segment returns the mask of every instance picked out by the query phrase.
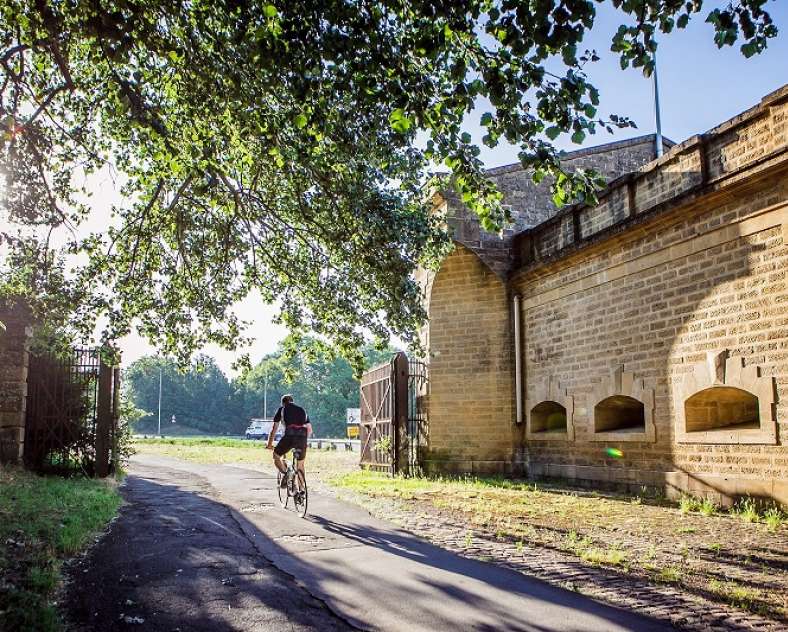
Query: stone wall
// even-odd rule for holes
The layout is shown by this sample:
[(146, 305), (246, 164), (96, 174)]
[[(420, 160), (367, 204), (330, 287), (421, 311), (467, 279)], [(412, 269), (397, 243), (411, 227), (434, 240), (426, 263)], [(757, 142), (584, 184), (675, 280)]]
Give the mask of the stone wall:
[(428, 336), (430, 357), (429, 430), (427, 468), (432, 470), (474, 472), (506, 471), (510, 469), (516, 444), (513, 440), (512, 413), (513, 400), (510, 321), (506, 288), (500, 279), (472, 252), (458, 244), (429, 285), (429, 305), (430, 317)]
[[(519, 164), (490, 169), (487, 173), (503, 194), (503, 203), (510, 206), (514, 217), (513, 231), (517, 233), (542, 223), (558, 212), (552, 201), (551, 183), (547, 178), (537, 186), (531, 179), (531, 171), (525, 169)], [(584, 149), (564, 153), (562, 157), (562, 167), (570, 172), (580, 169), (593, 169), (602, 175), (608, 182), (639, 169), (650, 162), (655, 158), (655, 135), (647, 135), (628, 140), (612, 142)], [(665, 152), (675, 144), (665, 139), (664, 146)]]
[(11, 463), (21, 463), (23, 454), (28, 363), (28, 347), (31, 334), (29, 313), (21, 303), (10, 307), (0, 305), (0, 321), (4, 327), (0, 327), (0, 462)]
[[(595, 486), (664, 487), (671, 493), (686, 491), (708, 495), (723, 504), (744, 493), (788, 500), (788, 277), (788, 86), (764, 98), (759, 105), (703, 135), (693, 137), (637, 171), (612, 180), (596, 206), (572, 206), (511, 238), (508, 275), (497, 250), (458, 247), (431, 281), (429, 348), (431, 355), (430, 446), (452, 470), (475, 471), (474, 454), (485, 454), (485, 470), (517, 470), (521, 455), (530, 475), (563, 478)], [(521, 296), (522, 343), (525, 424), (515, 424), (511, 296)], [(507, 403), (491, 415), (496, 425), (478, 434), (473, 420), (495, 402)], [(736, 411), (746, 411), (746, 420), (722, 419)]]
[[(701, 480), (710, 475), (730, 478), (729, 484), (745, 485), (744, 478), (759, 480), (745, 484), (751, 492), (761, 488), (788, 501), (788, 447), (778, 443), (788, 430), (788, 288), (785, 281), (788, 253), (785, 227), (788, 222), (788, 189), (785, 178), (759, 193), (743, 191), (733, 200), (662, 230), (661, 247), (640, 258), (637, 254), (650, 245), (648, 236), (604, 252), (588, 253), (588, 260), (541, 271), (541, 278), (521, 277), (515, 287), (523, 293), (524, 357), (527, 398), (537, 400), (533, 392), (550, 379), (559, 380), (574, 399), (574, 442), (543, 442), (527, 445), (530, 474), (657, 485), (666, 480), (665, 472), (684, 473), (678, 487), (689, 489), (691, 478)], [(764, 424), (777, 420), (778, 433), (759, 445), (749, 444), (746, 430), (738, 433), (734, 442), (709, 439), (707, 444), (676, 443), (676, 421), (684, 405), (682, 386), (684, 375), (711, 354), (726, 353), (774, 380), (778, 397), (771, 417), (761, 419)], [(655, 391), (653, 415), (656, 433), (652, 441), (633, 441), (621, 436), (600, 443), (593, 426), (593, 389), (621, 364), (636, 379), (641, 379)], [(726, 214), (735, 214), (735, 232), (717, 228)], [(766, 211), (765, 201), (778, 194), (786, 205)], [(608, 447), (622, 451), (623, 458), (608, 457)], [(607, 262), (606, 268), (596, 269), (600, 258)], [(682, 236), (697, 231), (689, 240)]]
[[(493, 271), (503, 278), (512, 267), (512, 239), (517, 233), (540, 224), (556, 214), (559, 210), (553, 205), (550, 179), (546, 178), (538, 185), (533, 183), (530, 170), (525, 169), (518, 163), (488, 170), (487, 174), (503, 194), (503, 204), (511, 209), (513, 222), (503, 230), (502, 235), (487, 232), (481, 229), (478, 218), (470, 212), (452, 192), (445, 192), (435, 198), (435, 206), (447, 219), (455, 240), (478, 254)], [(562, 166), (569, 171), (580, 169), (594, 169), (610, 181), (637, 170), (655, 157), (655, 136), (648, 135), (633, 139), (605, 144), (563, 154)], [(669, 149), (674, 144), (666, 139), (664, 148)]]
[[(788, 334), (788, 135), (786, 131), (788, 89), (766, 97), (761, 105), (702, 137), (693, 138), (642, 170), (636, 177), (617, 183), (598, 207), (569, 209), (555, 221), (519, 238), (525, 265), (511, 280), (511, 290), (523, 296), (525, 391), (529, 405), (538, 402), (547, 382), (559, 382), (573, 400), (573, 439), (550, 441), (548, 434), (525, 444), (530, 475), (567, 478), (596, 484), (651, 485), (709, 495), (723, 504), (739, 494), (763, 495), (788, 503)], [(705, 388), (728, 395), (738, 392), (754, 394), (760, 402), (760, 423), (719, 427), (704, 416), (701, 433), (686, 425), (686, 401)], [(595, 406), (601, 401), (600, 388), (611, 395), (623, 391), (622, 380), (642, 384), (635, 399), (644, 401), (654, 424), (614, 433), (597, 432)], [(561, 242), (563, 218), (577, 216), (586, 230)], [(623, 215), (611, 198), (625, 198), (630, 209)], [(610, 387), (612, 371), (619, 370), (619, 387)]]

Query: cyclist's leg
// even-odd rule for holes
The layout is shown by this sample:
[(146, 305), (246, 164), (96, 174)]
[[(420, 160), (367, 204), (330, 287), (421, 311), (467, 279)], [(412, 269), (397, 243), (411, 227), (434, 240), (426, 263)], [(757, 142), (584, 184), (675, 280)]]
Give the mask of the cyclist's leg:
[(304, 470), (305, 459), (301, 459), (297, 461), (297, 468), (300, 473), (304, 476), (304, 479), (297, 477), (299, 489), (299, 491), (303, 491), (302, 490), (301, 480), (305, 480), (305, 468)]
[(306, 437), (301, 438), (299, 437), (297, 444), (293, 447), (297, 447), (300, 453), (299, 457), (300, 457), (297, 461), (297, 469), (301, 472), (305, 479), (305, 464), (307, 448), (307, 442)]
[(291, 448), (291, 439), (286, 435), (280, 439), (273, 451), (273, 460), (276, 468), (283, 474), (287, 472), (287, 466), (284, 457)]

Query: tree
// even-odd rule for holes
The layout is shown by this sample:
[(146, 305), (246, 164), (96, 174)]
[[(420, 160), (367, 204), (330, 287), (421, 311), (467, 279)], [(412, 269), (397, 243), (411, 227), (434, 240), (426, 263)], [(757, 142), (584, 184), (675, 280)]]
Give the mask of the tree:
[[(32, 299), (39, 313), (63, 314), (84, 334), (91, 333), (98, 314), (107, 318), (106, 338), (118, 338), (134, 327), (184, 364), (207, 341), (234, 349), (244, 338), (232, 305), (254, 289), (267, 301), (281, 300), (281, 320), (295, 332), (313, 331), (330, 340), (359, 368), (367, 332), (384, 341), (392, 332), (412, 343), (425, 315), (412, 273), (417, 266), (434, 266), (447, 250), (448, 237), (423, 204), (424, 188), (448, 183), (432, 173), (432, 164), (448, 167), (453, 185), (487, 230), (499, 228), (506, 219), (498, 191), (484, 177), (478, 150), (461, 126), (481, 96), (492, 104), (481, 116), (489, 147), (505, 140), (521, 147), (520, 158), (537, 179), (552, 177), (555, 203), (592, 198), (601, 181), (590, 171), (563, 172), (551, 140), (568, 133), (577, 144), (600, 127), (631, 125), (626, 117), (598, 118), (599, 96), (583, 70), (597, 55), (581, 48), (585, 34), (594, 27), (595, 3), (589, 0), (509, 0), (336, 2), (321, 0), (251, 3), (240, 0), (106, 0), (52, 3), (45, 0), (0, 0), (0, 119), (5, 186), (2, 211), (23, 228), (2, 234), (18, 263), (4, 268), (5, 286)], [(651, 72), (656, 33), (682, 27), (701, 10), (702, 0), (609, 0), (628, 22), (616, 34), (612, 47), (625, 67), (631, 64)], [(127, 203), (115, 209), (109, 229), (70, 244), (70, 251), (89, 257), (73, 280), (59, 275), (61, 259), (49, 251), (51, 228), (80, 224), (89, 213), (79, 181), (105, 166), (121, 171)], [(737, 0), (708, 13), (719, 47), (741, 41), (743, 55), (758, 53), (777, 32), (762, 0)], [(552, 59), (561, 59), (562, 70), (547, 70)], [(428, 139), (422, 149), (415, 142), (419, 131)]]
[[(262, 406), (265, 382), (268, 386), (268, 416), (272, 417), (283, 394), (293, 394), (296, 402), (308, 410), (317, 437), (346, 437), (346, 409), (359, 407), (359, 383), (350, 364), (346, 360), (331, 353), (330, 349), (316, 340), (308, 338), (298, 341), (295, 354), (286, 353), (283, 346), (275, 353), (268, 356), (238, 380), (238, 391), (245, 391), (245, 412), (248, 417), (259, 417), (263, 415)], [(366, 366), (372, 366), (390, 359), (395, 351), (390, 348), (380, 350), (368, 346), (362, 349)]]
[(147, 411), (137, 417), (135, 428), (140, 431), (153, 432), (157, 429), (158, 420), (159, 370), (162, 376), (162, 418), (163, 432), (167, 432), (174, 414), (178, 424), (208, 433), (221, 434), (242, 434), (246, 421), (236, 391), (213, 359), (207, 356), (199, 356), (185, 371), (181, 371), (175, 361), (152, 357), (144, 357), (134, 362), (124, 373), (124, 381), (128, 386), (128, 398), (134, 407)]
[[(179, 370), (176, 361), (149, 356), (138, 359), (123, 373), (125, 390), (121, 412), (127, 423), (134, 425), (135, 432), (156, 432), (159, 388), (159, 370), (162, 376), (162, 416), (163, 432), (168, 433), (170, 416), (175, 415), (179, 425), (213, 434), (242, 434), (250, 419), (262, 417), (266, 383), (268, 402), (267, 417), (272, 417), (283, 395), (290, 393), (310, 414), (316, 435), (322, 437), (345, 437), (346, 409), (359, 407), (359, 383), (350, 364), (317, 339), (307, 338), (293, 343), (296, 353), (285, 353), (285, 344), (233, 381), (229, 381), (211, 357), (199, 356), (186, 371)], [(367, 367), (389, 360), (395, 351), (390, 348), (379, 350), (367, 345), (362, 351)]]

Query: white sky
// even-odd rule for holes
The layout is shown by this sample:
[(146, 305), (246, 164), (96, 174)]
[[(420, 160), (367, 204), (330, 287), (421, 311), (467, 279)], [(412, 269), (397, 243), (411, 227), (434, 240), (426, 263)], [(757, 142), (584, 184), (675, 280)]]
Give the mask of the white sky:
[[(658, 62), (662, 108), (663, 134), (677, 143), (694, 134), (703, 132), (754, 105), (765, 95), (788, 83), (788, 2), (771, 2), (767, 5), (778, 27), (784, 30), (765, 53), (750, 60), (743, 59), (737, 48), (718, 50), (714, 44), (711, 26), (696, 18), (685, 31), (678, 31), (661, 38)], [(583, 48), (596, 48), (602, 59), (589, 70), (589, 76), (601, 92), (601, 113), (616, 113), (629, 116), (637, 122), (639, 129), (630, 130), (611, 136), (604, 131), (586, 140), (585, 147), (654, 131), (652, 84), (637, 70), (620, 71), (617, 56), (609, 52), (610, 38), (620, 21), (614, 10), (604, 4), (599, 11), (598, 28)], [(254, 364), (274, 349), (286, 333), (285, 328), (271, 324), (277, 308), (265, 304), (258, 298), (249, 298), (236, 306), (238, 316), (253, 323), (249, 332), (257, 340), (246, 350)], [(111, 204), (121, 201), (114, 182), (105, 174), (93, 187), (92, 203), (95, 213), (87, 229), (95, 230), (108, 225)], [(125, 366), (144, 355), (155, 353), (154, 349), (137, 335), (132, 335), (119, 342)], [(517, 162), (517, 149), (505, 146), (489, 149), (482, 146), (482, 158), (489, 167)], [(229, 374), (237, 355), (212, 346), (203, 350), (215, 358), (222, 369)], [(482, 135), (477, 116), (466, 128), (478, 143)], [(559, 146), (566, 149), (578, 149), (565, 140), (559, 139)], [(477, 111), (480, 117), (485, 108), (481, 106)]]
[[(227, 351), (213, 344), (205, 347), (202, 352), (214, 357), (224, 372), (229, 375), (233, 375), (232, 364), (244, 353), (248, 353), (254, 366), (263, 356), (274, 351), (278, 343), (288, 334), (285, 327), (273, 324), (272, 320), (277, 313), (277, 306), (265, 304), (259, 296), (255, 293), (249, 295), (245, 300), (236, 305), (235, 310), (240, 319), (252, 322), (247, 334), (255, 339), (252, 344), (235, 352)], [(90, 201), (93, 211), (89, 221), (80, 226), (80, 234), (86, 234), (105, 230), (111, 221), (110, 210), (114, 206), (120, 205), (123, 201), (119, 192), (122, 182), (111, 176), (108, 170), (103, 170), (88, 183), (92, 194)], [(122, 356), (122, 365), (127, 366), (141, 357), (158, 353), (156, 349), (144, 338), (133, 332), (118, 343)]]

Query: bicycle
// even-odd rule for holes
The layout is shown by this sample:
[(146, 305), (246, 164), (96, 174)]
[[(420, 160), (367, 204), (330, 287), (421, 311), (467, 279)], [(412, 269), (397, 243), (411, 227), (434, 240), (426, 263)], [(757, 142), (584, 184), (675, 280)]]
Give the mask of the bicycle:
[[(293, 449), (292, 463), (288, 465), (286, 473), (278, 472), (277, 481), (278, 494), (280, 503), (283, 508), (287, 508), (290, 497), (294, 499), (294, 507), (298, 515), (303, 518), (306, 515), (308, 502), (308, 491), (306, 482), (304, 472), (298, 469), (297, 464), (301, 456), (301, 450)], [(287, 483), (285, 487), (281, 485), (283, 477), (287, 477)]]

